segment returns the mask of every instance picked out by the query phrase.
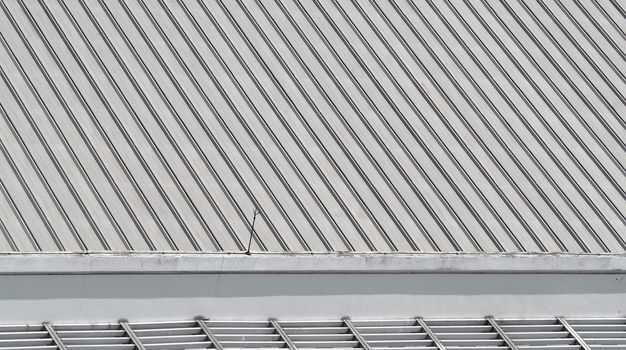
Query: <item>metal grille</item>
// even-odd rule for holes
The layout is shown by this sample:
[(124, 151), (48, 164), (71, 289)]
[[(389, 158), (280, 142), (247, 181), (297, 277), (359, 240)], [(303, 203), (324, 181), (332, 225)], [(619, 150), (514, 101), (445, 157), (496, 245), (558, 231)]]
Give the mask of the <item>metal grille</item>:
[(425, 320), (426, 323), (441, 342), (446, 349), (465, 349), (484, 350), (509, 349), (504, 341), (486, 319), (461, 319), (459, 320)]
[(568, 321), (572, 327), (591, 349), (626, 349), (626, 319), (616, 318), (614, 319), (568, 319)]
[(354, 321), (355, 327), (372, 349), (407, 349), (438, 350), (433, 341), (417, 322), (416, 320), (370, 320), (368, 321)]
[(0, 326), (0, 350), (21, 350), (66, 349), (86, 350), (161, 349), (237, 349), (241, 348), (260, 349), (280, 348), (305, 349), (446, 350), (576, 350), (580, 349), (617, 350), (626, 349), (626, 318), (564, 318), (560, 317), (539, 319), (496, 319), (488, 317), (479, 319), (420, 319), (354, 320), (347, 318), (339, 320), (267, 321), (241, 321), (205, 320), (170, 322), (113, 323), (107, 324), (10, 325)]
[(572, 335), (558, 319), (537, 319), (535, 320), (502, 320), (498, 321), (501, 327), (512, 340), (519, 349), (525, 349), (546, 350), (550, 349), (577, 350), (581, 348)]
[(16, 349), (33, 350), (58, 349), (54, 342), (54, 341), (43, 325), (39, 324), (40, 325), (6, 325), (0, 326), (0, 349)]
[(145, 349), (205, 349), (214, 347), (212, 343), (197, 321), (185, 321), (181, 322), (140, 323), (129, 323), (129, 325), (139, 341)]
[(110, 323), (112, 324), (74, 325), (54, 325), (52, 328), (57, 335), (59, 339), (66, 349), (86, 350), (90, 349), (95, 350), (103, 350), (107, 349), (116, 350), (133, 350), (135, 347), (131, 340), (119, 323)]
[(307, 348), (332, 348), (336, 349), (357, 348), (362, 348), (344, 321), (340, 320), (335, 320), (331, 321), (291, 321), (279, 322), (295, 345), (298, 349)]
[(229, 321), (205, 321), (208, 327), (215, 337), (224, 348), (283, 348), (288, 346), (277, 331), (269, 321), (261, 321), (257, 322), (249, 321), (245, 322)]

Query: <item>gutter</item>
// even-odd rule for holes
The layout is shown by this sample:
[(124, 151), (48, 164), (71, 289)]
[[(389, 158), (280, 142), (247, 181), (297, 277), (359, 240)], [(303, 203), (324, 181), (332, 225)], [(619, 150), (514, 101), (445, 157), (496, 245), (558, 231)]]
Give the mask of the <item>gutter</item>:
[(436, 253), (255, 253), (248, 255), (241, 253), (147, 253), (129, 252), (125, 253), (14, 253), (0, 254), (0, 275), (35, 275), (76, 274), (81, 275), (104, 274), (296, 274), (501, 274), (626, 274), (626, 255), (558, 254), (510, 254), (461, 253), (457, 254)]

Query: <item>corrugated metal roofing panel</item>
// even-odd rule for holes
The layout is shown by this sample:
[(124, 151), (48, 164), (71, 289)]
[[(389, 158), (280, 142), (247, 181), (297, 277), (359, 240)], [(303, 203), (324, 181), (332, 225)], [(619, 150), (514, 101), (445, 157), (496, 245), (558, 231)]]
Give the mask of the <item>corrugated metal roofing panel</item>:
[(613, 0), (467, 1), (398, 0), (228, 1), (159, 0), (155, 1), (0, 1), (0, 232), (0, 251), (152, 250), (157, 251), (245, 251), (254, 221), (252, 251), (438, 251), (623, 253), (626, 249), (626, 167), (626, 88), (626, 13), (622, 4)]

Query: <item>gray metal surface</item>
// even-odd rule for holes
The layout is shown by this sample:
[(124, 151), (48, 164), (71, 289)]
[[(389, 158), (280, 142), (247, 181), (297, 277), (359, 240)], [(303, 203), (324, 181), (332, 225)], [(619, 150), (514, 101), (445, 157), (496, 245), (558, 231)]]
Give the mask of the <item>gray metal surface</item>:
[[(2, 0), (0, 8), (0, 251), (244, 251), (253, 231), (252, 251), (316, 251), (571, 252), (624, 253), (626, 246), (626, 7), (617, 0), (460, 1), (450, 0), (172, 1)], [(261, 212), (252, 230), (254, 210)]]
[[(572, 327), (569, 331), (556, 319), (503, 319), (488, 321), (484, 319), (434, 319), (424, 320), (421, 326), (415, 319), (409, 320), (398, 319), (353, 321), (355, 327), (349, 327), (341, 320), (315, 321), (282, 321), (278, 322), (292, 340), (294, 349), (326, 348), (339, 349), (349, 348), (437, 350), (436, 346), (424, 329), (425, 324), (440, 338), (446, 349), (501, 350), (511, 349), (542, 350), (554, 349), (573, 350), (583, 349), (576, 339), (587, 342), (590, 349), (624, 349), (626, 345), (626, 319), (584, 318), (569, 318)], [(118, 323), (104, 324), (66, 324), (51, 326), (47, 329), (55, 332), (68, 349), (135, 349), (139, 347), (147, 349), (207, 349), (215, 347), (197, 323), (192, 321), (160, 322), (128, 323), (125, 329)], [(225, 349), (247, 348), (289, 348), (269, 321), (204, 321)], [(0, 349), (57, 349), (49, 333), (40, 325), (22, 326), (0, 326)], [(136, 334), (135, 339), (142, 343), (136, 347), (127, 330)], [(507, 337), (511, 343), (507, 345), (502, 336)], [(499, 328), (498, 332), (494, 327), (494, 322)], [(357, 333), (361, 342), (357, 341)]]

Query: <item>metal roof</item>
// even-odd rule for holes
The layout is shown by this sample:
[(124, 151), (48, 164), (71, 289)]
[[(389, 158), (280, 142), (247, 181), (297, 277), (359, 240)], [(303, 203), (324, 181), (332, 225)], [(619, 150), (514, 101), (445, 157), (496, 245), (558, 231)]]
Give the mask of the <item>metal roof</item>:
[(301, 349), (307, 348), (360, 349), (406, 349), (435, 350), (458, 349), (489, 350), (536, 350), (559, 349), (567, 350), (622, 349), (626, 346), (626, 319), (590, 318), (500, 319), (491, 317), (472, 319), (439, 319), (355, 320), (346, 317), (340, 320), (314, 321), (223, 321), (202, 319), (178, 322), (130, 323), (126, 321), (107, 324), (52, 324), (0, 326), (0, 349), (179, 349), (278, 348)]
[(623, 253), (626, 249), (626, 31), (626, 6), (615, 0), (459, 1), (454, 0), (172, 1), (2, 0), (0, 8), (0, 251), (171, 251), (245, 251), (254, 224), (253, 251), (319, 251), (568, 252)]

